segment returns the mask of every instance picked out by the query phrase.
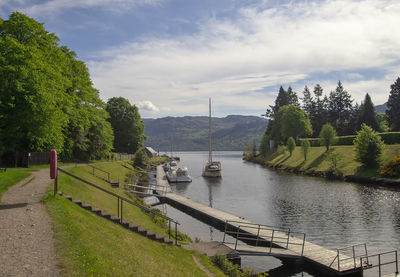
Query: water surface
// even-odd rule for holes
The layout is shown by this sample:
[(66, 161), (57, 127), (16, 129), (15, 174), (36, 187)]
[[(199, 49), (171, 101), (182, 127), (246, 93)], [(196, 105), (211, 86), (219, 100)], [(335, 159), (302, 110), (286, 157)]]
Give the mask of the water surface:
[[(369, 253), (380, 251), (400, 249), (400, 189), (350, 183), (328, 181), (323, 179), (279, 173), (259, 165), (242, 161), (242, 152), (215, 152), (213, 158), (222, 162), (223, 179), (208, 179), (201, 176), (202, 168), (208, 157), (208, 152), (184, 152), (176, 154), (181, 158), (180, 164), (187, 166), (193, 179), (193, 183), (172, 185), (174, 192), (211, 206), (237, 215), (250, 220), (256, 223), (290, 228), (291, 230), (306, 233), (307, 240), (334, 250), (347, 246), (367, 242)], [(165, 211), (182, 223), (181, 230), (204, 241), (215, 240), (222, 241), (222, 233), (168, 206), (164, 206)], [(281, 265), (280, 261), (270, 257), (264, 258), (245, 257), (242, 261), (245, 266), (251, 266), (260, 271), (270, 269)], [(319, 276), (301, 271), (297, 273), (285, 267), (272, 276)], [(388, 272), (394, 272), (393, 266), (388, 266)]]

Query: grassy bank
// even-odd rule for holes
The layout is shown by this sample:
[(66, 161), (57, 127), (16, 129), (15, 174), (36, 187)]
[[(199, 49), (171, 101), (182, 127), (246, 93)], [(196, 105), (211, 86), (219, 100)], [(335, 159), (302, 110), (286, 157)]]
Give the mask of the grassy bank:
[[(60, 196), (53, 196), (50, 192), (44, 199), (52, 219), (56, 242), (57, 256), (64, 276), (207, 276), (198, 266), (193, 259), (192, 255), (200, 255), (175, 246), (158, 243), (139, 235), (83, 209)], [(117, 200), (104, 193), (61, 173), (59, 177), (59, 188), (63, 193), (72, 195), (74, 199), (79, 199), (117, 215)], [(156, 233), (167, 236), (167, 231), (162, 225), (155, 223), (153, 219), (135, 206), (124, 204), (124, 219), (132, 222)], [(111, 188), (108, 183), (92, 175), (93, 169), (89, 166), (68, 168), (68, 171), (80, 177), (123, 196), (134, 198), (134, 196), (125, 193), (123, 188)], [(117, 162), (98, 164), (94, 166), (112, 172), (111, 180), (117, 180), (119, 175), (121, 183), (129, 170)], [(199, 256), (200, 263), (217, 276), (225, 276), (222, 272), (212, 264), (206, 256)]]
[[(306, 160), (304, 160), (304, 157), (300, 147), (296, 147), (292, 155), (283, 147), (274, 152), (269, 154), (265, 158), (260, 156), (254, 159), (253, 160), (261, 164), (267, 164), (270, 166), (285, 168), (294, 168), (299, 171), (308, 172), (327, 172), (332, 168), (333, 164), (329, 157), (329, 153), (338, 153), (338, 159), (336, 168), (345, 175), (358, 175), (368, 177), (379, 177), (377, 171), (378, 167), (372, 168), (363, 168), (359, 162), (355, 161), (355, 155), (354, 146), (333, 146), (328, 153), (325, 147), (311, 147)], [(385, 164), (395, 157), (400, 155), (400, 144), (394, 145), (385, 145), (383, 153), (381, 157), (381, 163)]]
[(27, 168), (9, 168), (4, 172), (0, 172), (0, 205), (1, 203), (1, 199), (3, 194), (13, 185), (19, 182), (29, 176), (31, 171), (35, 169)]
[[(195, 263), (191, 255), (199, 255), (179, 247), (157, 243), (98, 216), (59, 196), (53, 196), (50, 192), (44, 199), (52, 219), (55, 234), (58, 263), (62, 269), (62, 276), (207, 276)], [(224, 276), (222, 272), (210, 263), (208, 258), (200, 257), (202, 264), (217, 276)]]

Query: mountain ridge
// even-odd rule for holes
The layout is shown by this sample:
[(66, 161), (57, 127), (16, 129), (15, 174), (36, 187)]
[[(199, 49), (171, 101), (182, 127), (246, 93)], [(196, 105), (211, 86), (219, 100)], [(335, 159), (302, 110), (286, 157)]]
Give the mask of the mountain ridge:
[[(144, 118), (145, 128), (145, 134), (148, 138), (145, 142), (145, 146), (150, 146), (156, 150), (161, 151), (208, 151), (208, 131), (209, 127), (208, 122), (209, 118), (206, 116), (194, 116), (172, 117), (172, 116), (155, 119)], [(219, 151), (236, 150), (242, 150), (254, 141), (258, 144), (268, 123), (267, 119), (255, 116), (233, 115), (229, 115), (222, 118), (212, 117), (212, 130), (213, 150)]]

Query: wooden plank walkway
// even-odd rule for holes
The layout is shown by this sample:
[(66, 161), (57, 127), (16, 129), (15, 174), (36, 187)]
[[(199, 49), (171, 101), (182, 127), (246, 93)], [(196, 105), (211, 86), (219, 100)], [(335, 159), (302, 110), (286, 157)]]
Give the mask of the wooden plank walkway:
[[(224, 226), (227, 221), (232, 221), (229, 224), (243, 231), (259, 237), (267, 238), (272, 236), (272, 230), (258, 230), (244, 225), (256, 225), (257, 224), (229, 213), (206, 205), (183, 196), (172, 193), (169, 186), (168, 182), (164, 176), (166, 176), (161, 166), (157, 166), (157, 184), (160, 186), (167, 186), (167, 192), (164, 199), (167, 203), (196, 217), (202, 217), (211, 224), (215, 225)], [(322, 269), (327, 270), (337, 275), (345, 275), (361, 271), (359, 259), (354, 260), (347, 256), (340, 254), (340, 269), (336, 258), (337, 252), (307, 241), (305, 241), (304, 246), (303, 259), (308, 262)], [(290, 254), (301, 257), (303, 240), (299, 238), (291, 236), (287, 251), (278, 250), (274, 249), (277, 255)], [(274, 242), (274, 247), (287, 248), (287, 242)], [(281, 237), (288, 236), (284, 232), (275, 231), (275, 236)], [(262, 249), (261, 246), (258, 254), (269, 252), (269, 247)], [(253, 247), (240, 245), (243, 250), (247, 247), (247, 251), (251, 249), (254, 254), (255, 250)]]

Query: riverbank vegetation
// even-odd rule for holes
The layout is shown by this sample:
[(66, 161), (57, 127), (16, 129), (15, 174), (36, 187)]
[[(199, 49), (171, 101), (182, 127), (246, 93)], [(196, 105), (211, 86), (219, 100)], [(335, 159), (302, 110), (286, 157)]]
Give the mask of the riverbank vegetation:
[[(394, 159), (399, 158), (400, 130), (400, 116), (397, 111), (400, 107), (400, 77), (391, 86), (386, 114), (377, 115), (371, 99), (368, 93), (361, 104), (353, 104), (354, 100), (339, 81), (335, 90), (324, 96), (322, 87), (318, 84), (314, 88), (313, 96), (307, 86), (304, 88), (301, 106), (297, 96), (290, 86), (287, 91), (281, 87), (274, 105), (267, 109), (265, 116), (270, 119), (269, 124), (264, 133), (257, 156), (253, 152), (245, 151), (244, 155), (246, 160), (253, 160), (271, 167), (284, 169), (290, 171), (315, 175), (341, 178), (345, 175), (379, 176), (379, 175), (395, 177), (395, 172), (400, 172), (400, 168), (394, 168), (399, 164)], [(299, 147), (293, 148), (294, 139)]]

